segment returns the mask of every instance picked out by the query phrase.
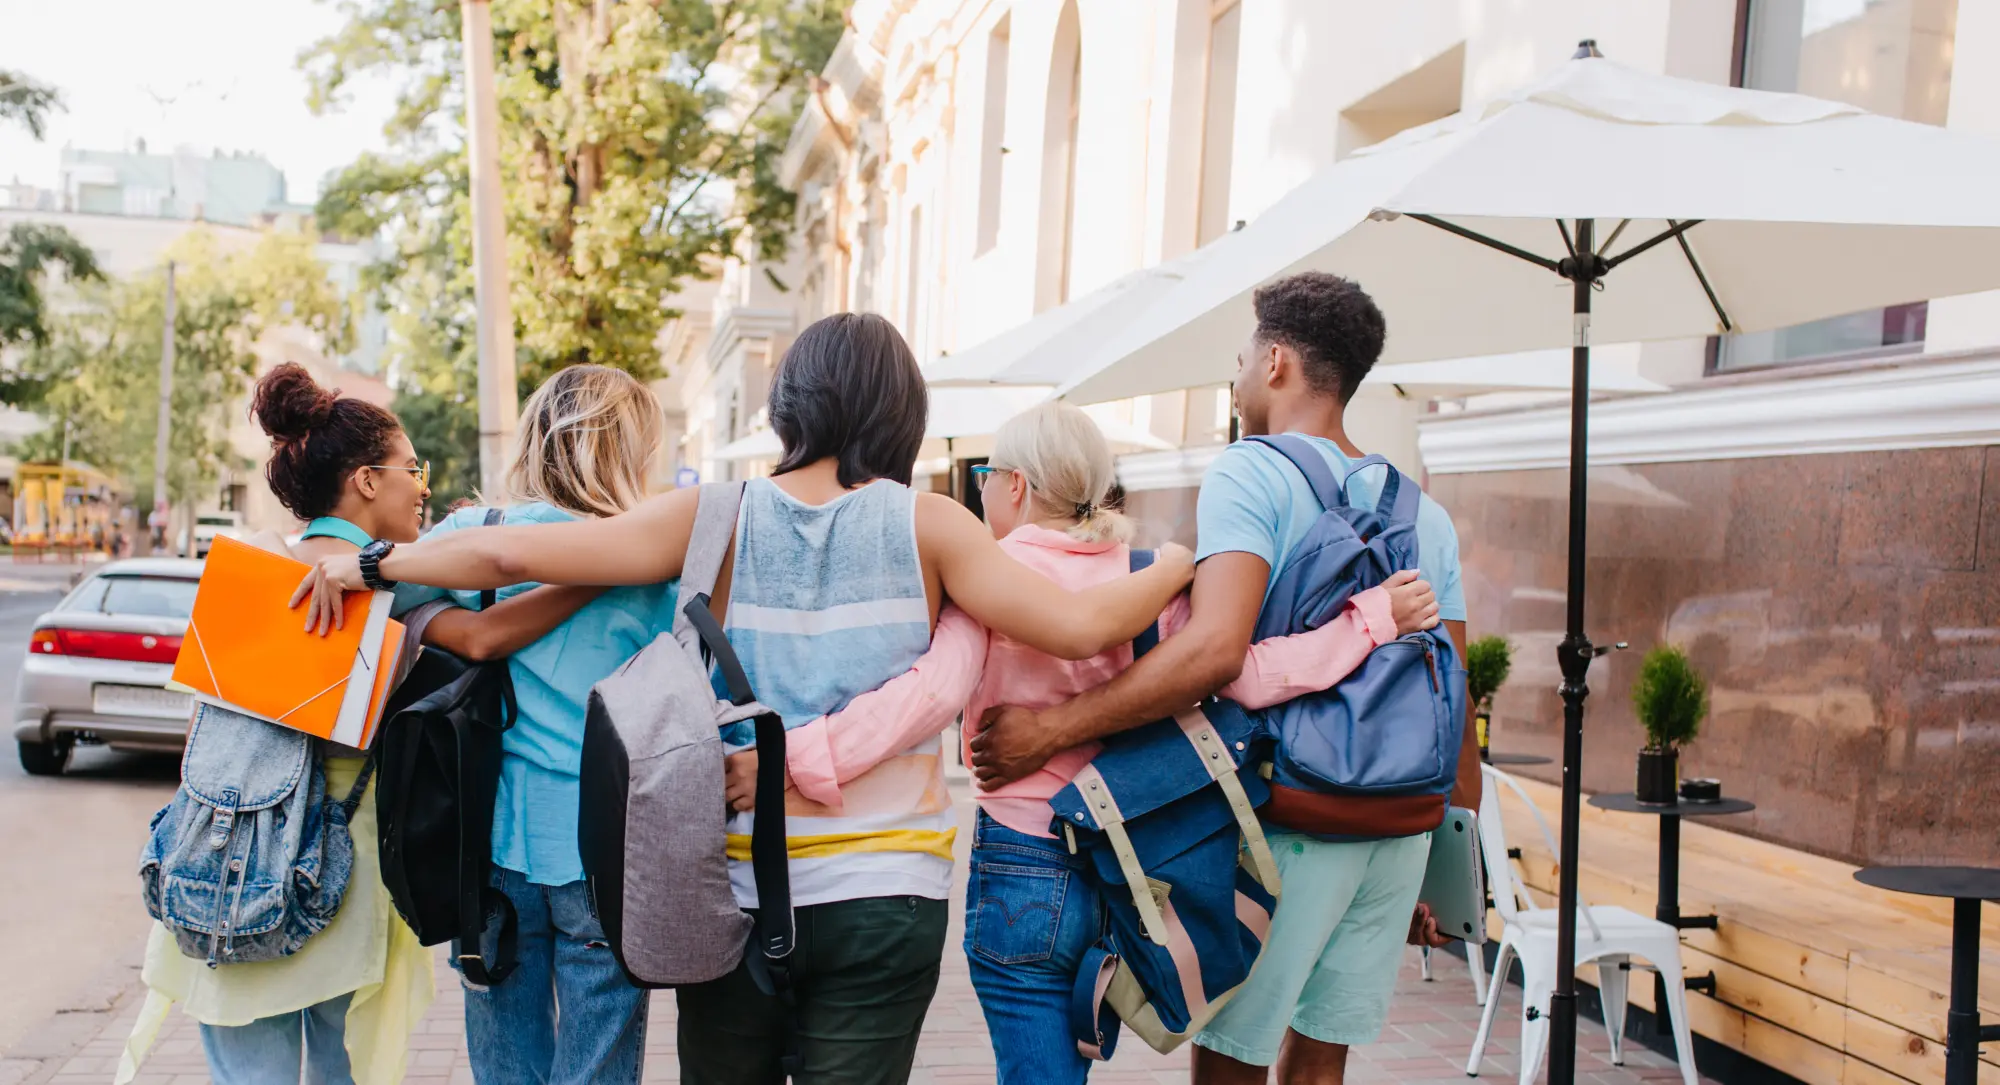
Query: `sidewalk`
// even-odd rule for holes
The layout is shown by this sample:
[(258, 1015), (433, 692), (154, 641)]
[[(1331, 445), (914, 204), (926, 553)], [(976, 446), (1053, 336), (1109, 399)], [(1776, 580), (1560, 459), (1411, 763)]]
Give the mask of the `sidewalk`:
[[(1379, 1043), (1355, 1050), (1347, 1079), (1355, 1085), (1392, 1082), (1464, 1085), (1463, 1063), (1479, 1018), (1463, 961), (1440, 953), (1435, 960), (1435, 983), (1419, 980), (1416, 950), (1406, 954), (1390, 1024)], [(0, 1085), (101, 1085), (109, 1080), (144, 993), (134, 985), (119, 995), (105, 1014), (61, 1014), (25, 1046), (48, 1052), (47, 1058), (0, 1057)], [(994, 1081), (991, 1051), (959, 946), (959, 932), (954, 922), (941, 987), (926, 1024), (912, 1085), (977, 1085)], [(462, 1004), (456, 978), (439, 960), (439, 996), (414, 1042), (407, 1082), (434, 1085), (472, 1085), (461, 1021)], [(1628, 1041), (1626, 1067), (1608, 1064), (1604, 1032), (1585, 1021), (1577, 1080), (1588, 1085), (1629, 1085), (1680, 1080), (1673, 1062)], [(178, 1014), (170, 1020), (138, 1081), (146, 1085), (207, 1085), (197, 1028)], [(1187, 1053), (1158, 1056), (1128, 1034), (1114, 1061), (1092, 1074), (1093, 1085), (1187, 1085)], [(677, 1082), (673, 996), (662, 992), (653, 998), (644, 1082)], [(1487, 1081), (1512, 1081), (1517, 1073), (1518, 988), (1509, 988), (1481, 1073)], [(78, 1025), (96, 1026), (94, 1033), (78, 1035)]]
[[(1416, 949), (1405, 950), (1391, 1022), (1378, 1043), (1354, 1050), (1347, 1075), (1351, 1084), (1465, 1085), (1464, 1064), (1480, 1017), (1464, 960), (1440, 952), (1434, 959), (1434, 982), (1421, 981)], [(100, 1085), (110, 1080), (145, 993), (137, 982), (139, 945), (129, 963), (100, 978), (89, 995), (30, 1032), (13, 1050), (0, 1054), (0, 1085)], [(911, 1085), (981, 1085), (995, 1081), (991, 1049), (962, 952), (963, 897), (972, 808), (964, 782), (954, 781), (963, 823), (958, 840), (950, 926), (940, 986), (927, 1018)], [(460, 988), (439, 947), (437, 998), (414, 1039), (406, 1080), (414, 1085), (474, 1085), (465, 1049)], [(1583, 1021), (1576, 1080), (1583, 1085), (1632, 1085), (1680, 1080), (1675, 1063), (1629, 1040), (1626, 1067), (1610, 1066), (1602, 1026)], [(171, 1016), (137, 1080), (140, 1085), (208, 1085), (197, 1025), (177, 1013)], [(1189, 1085), (1188, 1052), (1159, 1056), (1127, 1032), (1114, 1059), (1091, 1074), (1092, 1085)], [(661, 991), (652, 998), (644, 1082), (678, 1083), (674, 994)], [(1509, 987), (1480, 1071), (1487, 1081), (1514, 1081), (1520, 1020), (1520, 989)]]

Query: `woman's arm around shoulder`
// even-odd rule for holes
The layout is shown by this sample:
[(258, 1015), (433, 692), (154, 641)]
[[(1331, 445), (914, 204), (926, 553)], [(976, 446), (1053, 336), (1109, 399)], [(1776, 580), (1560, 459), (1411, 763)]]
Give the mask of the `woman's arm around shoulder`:
[[(680, 576), (701, 490), (691, 487), (658, 495), (617, 516), (564, 522), (458, 530), (396, 548), (380, 560), (379, 571), (386, 579), (454, 589), (483, 590), (529, 581), (551, 584), (611, 586), (656, 583)], [(292, 605), (311, 600), (307, 619), (311, 628), (327, 629), (341, 621), (340, 593), (363, 588), (357, 554), (323, 558), (301, 584)]]
[(562, 586), (548, 585), (517, 594), (481, 612), (455, 607), (439, 612), (424, 629), (424, 643), (441, 648), (469, 661), (483, 662), (510, 657), (550, 633), (606, 589), (592, 586)]
[[(878, 688), (855, 697), (841, 710), (815, 719), (786, 733), (788, 782), (809, 800), (837, 810), (842, 806), (841, 786), (920, 742), (942, 733), (963, 711), (982, 677), (987, 643), (986, 631), (956, 606), (947, 606), (941, 613), (930, 647), (907, 671)], [(733, 810), (752, 809), (757, 755), (753, 749), (728, 758), (727, 789)]]
[(919, 493), (916, 505), (916, 526), (919, 549), (927, 571), (934, 571), (946, 596), (981, 625), (1062, 659), (1087, 659), (1144, 632), (1172, 597), (1192, 581), (1192, 556), (1185, 548), (1169, 545), (1160, 549), (1158, 560), (1147, 569), (1079, 592), (1068, 591), (1004, 553), (985, 525), (967, 509), (944, 495)]

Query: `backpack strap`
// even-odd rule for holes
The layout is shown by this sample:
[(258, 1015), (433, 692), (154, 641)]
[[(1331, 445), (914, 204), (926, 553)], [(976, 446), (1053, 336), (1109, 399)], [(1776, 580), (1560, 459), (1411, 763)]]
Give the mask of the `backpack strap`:
[[(1158, 646), (1162, 634), (1157, 619), (1133, 641), (1134, 656), (1135, 660)], [(1129, 568), (1131, 573), (1137, 573), (1151, 566), (1156, 558), (1156, 551), (1132, 548), (1129, 552)]]
[[(688, 542), (680, 582), (680, 599), (685, 603), (699, 596), (705, 608), (720, 574), (722, 563), (733, 541), (745, 484), (740, 482), (702, 484), (699, 488), (697, 511)], [(672, 631), (676, 639), (691, 649), (698, 646), (700, 634), (684, 604), (673, 623)]]
[[(758, 955), (749, 959), (753, 979), (780, 1003), (780, 1063), (787, 1075), (796, 1078), (802, 1071), (796, 986), (790, 963), (796, 936), (789, 884), (789, 861), (784, 810), (786, 741), (783, 719), (767, 710), (754, 717), (755, 747), (759, 755), (750, 859), (759, 902), (752, 929)], [(749, 705), (756, 699), (740, 662), (710, 607), (711, 594), (735, 535), (745, 483), (703, 484), (680, 580), (681, 609), (674, 618), (673, 634), (683, 645), (713, 661), (735, 705)]]
[(1276, 451), (1291, 463), (1306, 479), (1323, 509), (1345, 507), (1347, 503), (1344, 488), (1340, 480), (1336, 479), (1324, 456), (1306, 439), (1295, 434), (1260, 435), (1248, 437), (1246, 441), (1262, 445)]
[[(504, 523), (505, 512), (503, 508), (494, 507), (486, 509), (483, 526), (498, 526)], [(479, 596), (479, 610), (483, 611), (491, 609), (497, 601), (497, 589), (487, 589), (482, 591)]]

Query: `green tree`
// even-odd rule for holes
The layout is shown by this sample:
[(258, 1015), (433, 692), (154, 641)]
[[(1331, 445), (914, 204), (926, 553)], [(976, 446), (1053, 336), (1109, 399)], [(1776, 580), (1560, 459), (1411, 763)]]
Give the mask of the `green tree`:
[[(654, 340), (670, 313), (663, 300), (744, 243), (772, 256), (782, 254), (794, 200), (776, 181), (776, 165), (810, 79), (825, 63), (842, 30), (846, 0), (493, 0), (501, 159), (521, 393), (560, 367), (585, 361), (616, 366), (648, 379), (660, 371)], [(321, 226), (347, 235), (384, 237), (390, 255), (375, 275), (393, 314), (389, 356), (404, 384), (399, 408), (436, 464), (445, 443), (474, 434), (471, 264), (459, 8), (442, 0), (342, 0), (347, 24), (302, 55), (315, 109), (335, 108), (349, 79), (365, 72), (400, 79), (397, 109), (386, 130), (396, 156), (365, 156), (331, 179), (316, 211)], [(470, 471), (477, 449), (469, 443), (447, 454)], [(456, 495), (441, 484), (437, 501)]]
[(32, 136), (39, 141), (45, 137), (47, 116), (63, 108), (60, 92), (17, 71), (0, 70), (0, 121), (21, 124), (28, 128)]
[[(47, 344), (48, 332), (42, 284), (50, 272), (59, 267), (73, 283), (95, 281), (103, 277), (92, 251), (61, 227), (16, 222), (0, 238), (0, 353), (13, 346)], [(45, 135), (47, 115), (62, 108), (61, 96), (54, 88), (36, 82), (21, 73), (0, 70), (0, 122), (23, 124), (38, 141)], [(34, 400), (42, 389), (10, 373), (0, 377), (0, 403), (19, 404)]]
[[(207, 231), (186, 234), (167, 254), (175, 263), (175, 375), (170, 407), (169, 498), (183, 504), (215, 483), (223, 466), (247, 467), (229, 441), (230, 429), (256, 367), (255, 344), (262, 335), (280, 328), (313, 333), (332, 351), (346, 344), (347, 311), (313, 251), (313, 238), (302, 233), (270, 231), (251, 250), (223, 253)], [(84, 290), (77, 309), (55, 319), (47, 340), (27, 353), (21, 370), (41, 391), (32, 405), (50, 422), (49, 428), (21, 442), (15, 451), (25, 459), (54, 460), (66, 442), (73, 458), (84, 459), (140, 485), (143, 506), (150, 504), (159, 388), (158, 374), (165, 315), (165, 278), (164, 270)]]

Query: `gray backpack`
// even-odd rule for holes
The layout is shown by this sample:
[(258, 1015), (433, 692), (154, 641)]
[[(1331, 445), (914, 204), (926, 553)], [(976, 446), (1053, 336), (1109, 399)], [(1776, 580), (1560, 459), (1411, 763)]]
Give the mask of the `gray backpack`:
[[(744, 958), (746, 942), (754, 936), (758, 951), (750, 956), (752, 973), (767, 992), (788, 999), (793, 930), (783, 812), (784, 728), (779, 716), (756, 700), (732, 648), (709, 609), (710, 594), (734, 534), (743, 484), (704, 484), (684, 566), (673, 627), (596, 685), (589, 698), (580, 772), (579, 845), (599, 917), (617, 959), (632, 983), (643, 988), (681, 987), (715, 980), (731, 973)], [(739, 907), (731, 888), (725, 851), (724, 749), (719, 729), (745, 719), (753, 722), (760, 755), (751, 853), (760, 906), (754, 920)], [(719, 700), (709, 674), (711, 660), (730, 694)]]

